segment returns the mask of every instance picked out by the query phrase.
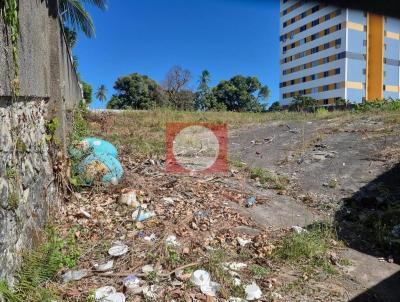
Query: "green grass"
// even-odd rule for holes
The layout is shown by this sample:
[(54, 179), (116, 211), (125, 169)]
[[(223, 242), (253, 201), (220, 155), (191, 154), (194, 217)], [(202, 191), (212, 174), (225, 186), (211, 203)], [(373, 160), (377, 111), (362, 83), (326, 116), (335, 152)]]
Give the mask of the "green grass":
[(262, 279), (268, 276), (269, 276), (270, 272), (269, 269), (266, 268), (256, 264), (252, 264), (249, 268), (250, 272), (251, 270), (252, 276), (256, 279)]
[(303, 232), (299, 234), (294, 231), (284, 238), (280, 246), (274, 251), (273, 256), (274, 258), (284, 262), (303, 266), (305, 268), (320, 268), (329, 273), (333, 273), (334, 269), (327, 256), (327, 253), (333, 248), (331, 240), (336, 238), (336, 233), (334, 228), (329, 223), (319, 223), (321, 224), (316, 224), (309, 227), (307, 232)]
[(79, 255), (77, 252), (76, 241), (71, 239), (71, 232), (66, 239), (61, 239), (57, 234), (55, 229), (49, 228), (47, 231), (45, 241), (36, 249), (32, 251), (26, 251), (23, 256), (23, 262), (16, 274), (16, 286), (11, 290), (5, 281), (0, 281), (0, 296), (3, 296), (7, 302), (50, 302), (59, 299), (56, 291), (51, 286), (51, 281), (62, 267), (70, 267), (74, 266)]
[(261, 184), (266, 186), (266, 187), (280, 190), (285, 188), (289, 182), (287, 177), (282, 176), (274, 173), (265, 169), (259, 167), (255, 167), (253, 168), (249, 167), (244, 170), (249, 173), (249, 174), (252, 179), (257, 179), (260, 183)]

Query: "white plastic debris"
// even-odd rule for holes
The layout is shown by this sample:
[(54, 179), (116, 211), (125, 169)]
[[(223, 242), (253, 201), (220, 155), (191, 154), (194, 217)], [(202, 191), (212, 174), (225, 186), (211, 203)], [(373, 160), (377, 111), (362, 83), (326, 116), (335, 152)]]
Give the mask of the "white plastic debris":
[(140, 280), (137, 276), (133, 275), (129, 275), (129, 276), (124, 279), (123, 278), (123, 283), (126, 290), (128, 292), (133, 295), (140, 294), (143, 290), (140, 286)]
[(106, 286), (104, 287), (98, 288), (95, 292), (95, 300), (99, 301), (108, 296), (112, 294), (116, 293), (116, 289), (114, 287), (110, 286)]
[(305, 229), (299, 226), (292, 226), (292, 230), (293, 230), (298, 234), (307, 233), (309, 232)]
[(203, 270), (196, 270), (192, 275), (191, 279), (192, 283), (199, 287), (202, 293), (207, 295), (210, 296), (216, 296), (217, 291), (219, 290), (220, 286), (218, 283), (214, 282), (211, 281), (210, 276), (208, 272)]
[(148, 299), (154, 300), (159, 298), (159, 294), (158, 292), (160, 291), (160, 287), (159, 287), (155, 285), (150, 285), (152, 286), (147, 286), (143, 288), (143, 296)]
[(109, 295), (100, 300), (102, 302), (125, 302), (126, 300), (125, 294), (118, 292)]
[(172, 204), (174, 203), (174, 199), (170, 197), (163, 197), (162, 199), (165, 204)]
[(234, 279), (233, 277), (233, 282), (234, 286), (240, 286), (241, 284), (241, 279), (236, 277)]
[(82, 208), (81, 208), (79, 212), (79, 214), (85, 218), (90, 219), (92, 217), (91, 214)]
[(82, 279), (87, 276), (88, 272), (87, 270), (79, 270), (77, 271), (68, 271), (61, 276), (61, 279), (62, 277), (64, 283), (66, 283), (72, 281), (78, 281)]
[(109, 255), (113, 256), (114, 257), (118, 257), (123, 255), (127, 253), (129, 249), (128, 246), (120, 242), (115, 242), (113, 246), (108, 250)]
[(139, 209), (132, 213), (132, 219), (135, 221), (141, 222), (149, 219), (155, 216), (156, 216), (155, 212), (151, 211), (144, 211), (143, 209), (139, 210)]
[(245, 287), (246, 299), (247, 300), (251, 301), (256, 300), (261, 298), (262, 294), (262, 292), (259, 286), (254, 282), (250, 285), (248, 285)]
[(155, 242), (156, 240), (156, 236), (153, 232), (150, 236), (147, 236), (143, 237), (144, 240), (150, 242)]
[(171, 235), (167, 237), (165, 241), (168, 246), (180, 246), (180, 244), (177, 240), (176, 236), (175, 235)]
[(247, 240), (240, 237), (237, 237), (237, 241), (241, 247), (243, 247), (251, 243), (252, 241), (249, 239), (247, 239)]
[(142, 272), (146, 274), (152, 272), (154, 272), (154, 266), (152, 265), (146, 265), (142, 267)]
[(121, 191), (121, 194), (119, 198), (119, 202), (126, 205), (130, 207), (136, 208), (140, 205), (137, 199), (137, 195), (136, 190), (135, 190), (127, 188)]
[(242, 269), (247, 267), (247, 264), (246, 263), (232, 262), (230, 263), (224, 263), (224, 267), (231, 270), (236, 271), (238, 271)]
[(114, 262), (115, 261), (111, 260), (106, 263), (102, 264), (96, 264), (94, 265), (94, 269), (99, 272), (105, 272), (111, 270), (112, 270)]

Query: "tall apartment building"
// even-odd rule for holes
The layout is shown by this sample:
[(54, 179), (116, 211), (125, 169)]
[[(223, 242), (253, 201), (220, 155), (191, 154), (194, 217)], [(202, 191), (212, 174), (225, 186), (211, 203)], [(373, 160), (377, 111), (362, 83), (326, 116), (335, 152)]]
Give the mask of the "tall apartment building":
[(320, 2), (301, 0), (281, 0), (280, 24), (280, 105), (289, 105), (295, 95), (307, 95), (319, 100), (319, 104), (324, 105), (334, 104), (336, 99), (342, 98), (357, 103), (367, 100), (373, 100), (385, 98), (399, 98), (400, 78), (400, 20), (361, 11), (330, 6)]

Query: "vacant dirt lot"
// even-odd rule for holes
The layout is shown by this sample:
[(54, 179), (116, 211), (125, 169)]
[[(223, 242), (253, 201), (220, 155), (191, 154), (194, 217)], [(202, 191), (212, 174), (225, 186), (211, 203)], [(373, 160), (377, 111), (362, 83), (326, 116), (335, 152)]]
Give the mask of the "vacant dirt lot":
[[(203, 114), (166, 112), (119, 114), (90, 114), (89, 119), (92, 134), (109, 140), (117, 145), (125, 171), (124, 182), (111, 188), (95, 187), (85, 189), (67, 202), (60, 223), (60, 232), (64, 237), (73, 230), (80, 256), (74, 269), (88, 269), (88, 275), (80, 281), (55, 285), (65, 301), (90, 301), (94, 291), (101, 286), (111, 285), (126, 295), (128, 301), (154, 300), (177, 301), (238, 301), (231, 298), (246, 298), (246, 287), (254, 281), (262, 290), (260, 301), (365, 301), (399, 301), (399, 296), (395, 286), (399, 280), (397, 233), (393, 231), (400, 222), (398, 203), (399, 189), (400, 114), (387, 112), (355, 114), (346, 113), (330, 113), (324, 116), (285, 113), (260, 115), (217, 113)], [(164, 135), (165, 123), (175, 121), (228, 123), (231, 129), (229, 135), (230, 169), (227, 173), (215, 175), (194, 174), (190, 175), (166, 173), (164, 169)], [(117, 202), (123, 188), (134, 189), (143, 208), (155, 212), (154, 218), (139, 222), (132, 218), (133, 209)], [(204, 269), (211, 273), (211, 280), (221, 284), (215, 298), (207, 295), (188, 280), (195, 269)], [(130, 292), (123, 285), (124, 278), (133, 274), (141, 279), (139, 293)], [(127, 245), (129, 252), (113, 259), (107, 252), (116, 240)], [(98, 272), (92, 266), (114, 260), (112, 272)], [(167, 240), (171, 235), (176, 236), (176, 245)], [(90, 214), (90, 218), (82, 214), (82, 210)]]

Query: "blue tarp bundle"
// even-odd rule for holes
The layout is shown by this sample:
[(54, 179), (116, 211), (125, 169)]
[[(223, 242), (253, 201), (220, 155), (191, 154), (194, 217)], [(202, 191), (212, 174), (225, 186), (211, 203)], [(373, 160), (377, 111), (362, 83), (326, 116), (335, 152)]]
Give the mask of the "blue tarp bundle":
[(104, 182), (105, 183), (116, 183), (123, 177), (123, 169), (118, 159), (118, 152), (116, 147), (110, 143), (104, 140), (92, 137), (88, 137), (83, 139), (79, 144), (70, 149), (70, 156), (74, 159), (81, 162), (78, 166), (78, 172), (88, 184), (92, 184), (95, 180)]

